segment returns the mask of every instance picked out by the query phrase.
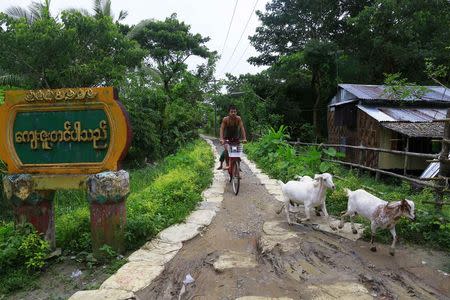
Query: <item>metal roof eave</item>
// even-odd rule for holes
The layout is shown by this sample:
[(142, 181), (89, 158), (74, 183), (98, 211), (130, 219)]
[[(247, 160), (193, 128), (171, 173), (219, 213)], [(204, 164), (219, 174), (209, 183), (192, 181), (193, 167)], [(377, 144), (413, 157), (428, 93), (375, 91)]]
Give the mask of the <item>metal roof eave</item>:
[(355, 98), (357, 99), (353, 99), (341, 102), (336, 103), (332, 103), (327, 106), (329, 107), (333, 107), (342, 105), (351, 103), (360, 101), (362, 99)]

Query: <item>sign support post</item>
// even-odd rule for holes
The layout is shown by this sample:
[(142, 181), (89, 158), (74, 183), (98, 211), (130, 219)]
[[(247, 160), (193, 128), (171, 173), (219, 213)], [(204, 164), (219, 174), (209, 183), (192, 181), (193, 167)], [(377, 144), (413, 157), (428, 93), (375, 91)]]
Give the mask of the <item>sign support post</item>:
[(45, 239), (49, 242), (50, 247), (53, 251), (56, 247), (55, 238), (54, 207), (54, 201), (55, 190), (33, 190), (33, 184), (31, 175), (25, 174), (20, 174), (18, 175), (13, 175), (5, 176), (3, 180), (5, 191), (7, 198), (13, 205), (14, 215), (16, 224), (21, 224), (28, 222), (32, 224), (38, 233), (43, 235)]
[(129, 193), (129, 176), (128, 172), (122, 170), (117, 172), (105, 172), (90, 176), (87, 181), (88, 195), (88, 201), (90, 205), (91, 232), (93, 252), (96, 257), (102, 257), (101, 248), (104, 244), (108, 245), (114, 250), (119, 253), (124, 253), (124, 241), (126, 218), (126, 211), (125, 202), (126, 198)]

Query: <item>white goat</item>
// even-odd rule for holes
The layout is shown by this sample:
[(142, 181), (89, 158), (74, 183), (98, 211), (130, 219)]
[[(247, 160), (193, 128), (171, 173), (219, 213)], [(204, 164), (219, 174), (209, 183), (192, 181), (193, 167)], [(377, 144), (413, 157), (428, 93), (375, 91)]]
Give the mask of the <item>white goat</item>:
[(313, 181), (313, 179), (311, 177), (306, 175), (304, 176), (297, 175), (296, 177), (295, 175), (295, 179), (298, 181)]
[[(306, 218), (300, 221), (305, 221), (310, 220), (310, 209), (320, 206), (325, 216), (330, 222), (330, 219), (326, 209), (325, 201), (327, 188), (334, 189), (336, 188), (332, 180), (332, 175), (328, 173), (324, 173), (322, 174), (316, 174), (314, 180), (308, 176), (304, 176), (301, 180), (290, 181), (285, 184), (281, 182), (284, 201), (284, 203), (278, 213), (284, 208), (286, 213), (287, 220), (290, 225), (292, 224), (289, 214), (289, 204), (304, 204)], [(330, 223), (329, 222), (331, 228), (335, 228)]]
[(345, 188), (348, 198), (348, 205), (347, 210), (341, 217), (339, 228), (344, 227), (344, 217), (349, 216), (353, 233), (356, 234), (357, 232), (353, 222), (353, 216), (356, 214), (363, 216), (371, 221), (371, 251), (376, 251), (376, 247), (374, 245), (374, 239), (377, 228), (386, 228), (390, 230), (393, 240), (389, 253), (393, 256), (395, 253), (395, 246), (397, 238), (395, 226), (400, 217), (405, 216), (415, 222), (415, 206), (413, 201), (409, 200), (403, 200), (390, 203), (380, 199), (362, 189), (354, 191)]

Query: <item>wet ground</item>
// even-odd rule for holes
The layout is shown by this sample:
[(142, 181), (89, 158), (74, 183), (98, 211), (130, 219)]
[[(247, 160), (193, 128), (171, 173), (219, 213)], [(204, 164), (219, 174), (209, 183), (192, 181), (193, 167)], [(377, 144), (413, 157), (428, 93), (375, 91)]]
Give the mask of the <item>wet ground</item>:
[[(143, 299), (235, 299), (247, 296), (259, 296), (277, 298), (285, 297), (295, 299), (450, 299), (450, 277), (441, 271), (450, 260), (450, 254), (411, 248), (399, 243), (395, 258), (389, 255), (389, 245), (378, 245), (378, 252), (374, 253), (369, 250), (369, 243), (362, 241), (353, 241), (301, 225), (288, 226), (283, 216), (275, 213), (280, 207), (280, 203), (273, 198), (245, 164), (242, 164), (243, 178), (241, 182), (241, 189), (238, 196), (233, 195), (230, 183), (226, 187), (222, 207), (213, 221), (201, 234), (186, 243), (172, 261), (167, 264), (164, 272), (151, 286), (136, 295)], [(196, 281), (192, 283), (182, 284), (188, 274)]]
[(0, 300), (6, 299), (29, 300), (38, 300), (45, 299), (58, 300), (67, 299), (78, 290), (96, 289), (122, 265), (126, 261), (115, 261), (109, 265), (96, 265), (90, 269), (86, 267), (86, 263), (77, 262), (74, 256), (62, 256), (50, 262), (46, 269), (42, 272), (37, 280), (32, 285), (22, 290), (6, 296), (0, 295)]

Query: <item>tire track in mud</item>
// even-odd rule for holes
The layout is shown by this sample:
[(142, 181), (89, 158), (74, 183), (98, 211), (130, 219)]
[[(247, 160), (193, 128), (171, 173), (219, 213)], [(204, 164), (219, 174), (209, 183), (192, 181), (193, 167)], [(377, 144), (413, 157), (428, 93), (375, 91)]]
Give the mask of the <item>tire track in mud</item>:
[[(370, 253), (368, 243), (361, 241), (351, 241), (335, 235), (314, 230), (308, 226), (288, 226), (283, 217), (274, 212), (282, 205), (271, 196), (246, 165), (242, 164), (243, 178), (241, 182), (241, 190), (238, 196), (233, 195), (229, 183), (225, 189), (224, 200), (221, 207), (212, 223), (200, 235), (185, 243), (173, 260), (167, 264), (162, 274), (146, 289), (136, 295), (141, 299), (235, 299), (246, 296), (287, 297), (283, 299), (336, 299), (346, 297), (350, 299), (448, 299), (450, 282), (449, 277), (437, 277), (439, 273), (430, 267), (422, 265), (414, 252), (407, 249), (399, 249), (396, 257), (390, 257), (386, 246), (380, 244), (378, 253)], [(235, 256), (234, 267), (217, 270), (214, 265), (224, 257), (229, 258)], [(188, 273), (196, 280), (190, 284), (184, 285), (183, 281)], [(247, 259), (255, 260), (255, 266), (239, 267)]]

